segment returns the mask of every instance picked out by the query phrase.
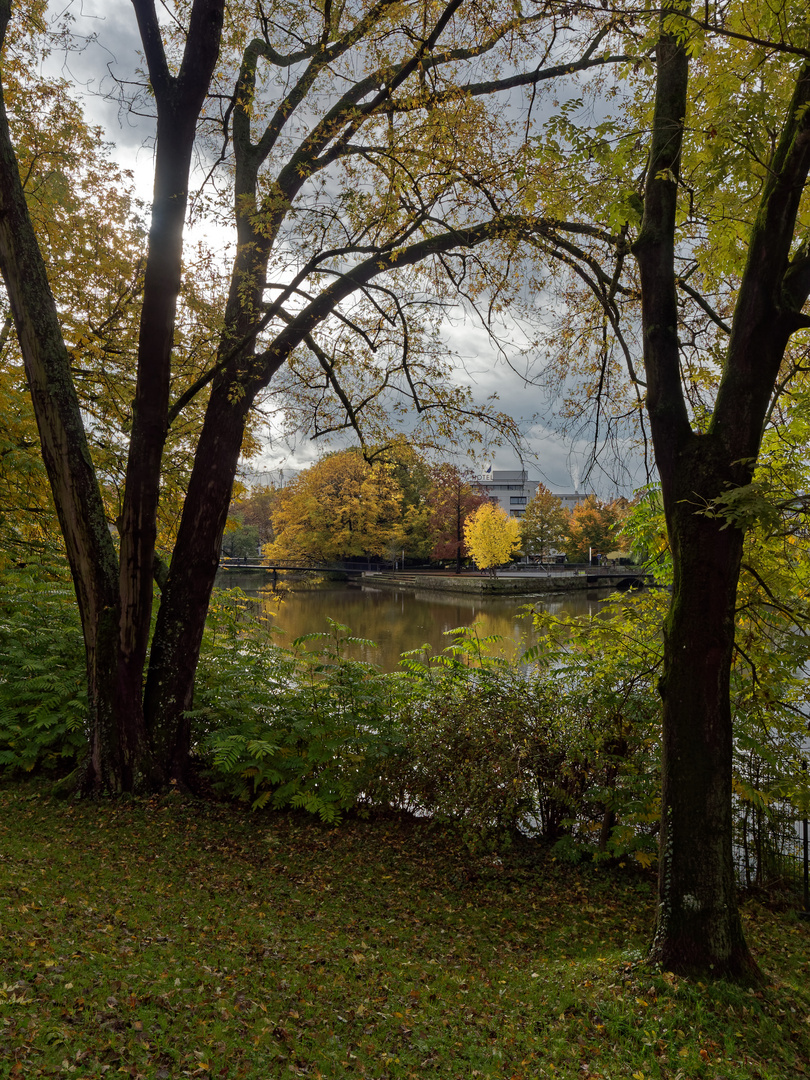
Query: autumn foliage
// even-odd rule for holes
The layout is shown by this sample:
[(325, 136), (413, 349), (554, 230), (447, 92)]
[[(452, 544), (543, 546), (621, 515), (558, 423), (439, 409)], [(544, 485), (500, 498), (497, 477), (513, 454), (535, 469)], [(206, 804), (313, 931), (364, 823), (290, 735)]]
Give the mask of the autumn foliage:
[(273, 518), (277, 538), (265, 547), (264, 556), (272, 562), (329, 562), (362, 555), (381, 556), (393, 541), (400, 518), (402, 492), (388, 465), (369, 464), (358, 452), (333, 453), (303, 472), (278, 494), (278, 505)]
[(547, 559), (549, 555), (565, 547), (570, 521), (570, 516), (563, 506), (560, 499), (552, 494), (543, 484), (538, 484), (535, 494), (528, 502), (521, 524), (523, 542), (528, 553), (539, 557), (541, 561)]
[(628, 504), (626, 500), (607, 503), (600, 500), (594, 495), (589, 495), (575, 507), (568, 524), (567, 554), (570, 562), (586, 562), (591, 555), (604, 555), (616, 549), (629, 550), (629, 546), (621, 535), (622, 522), (626, 516)]
[(430, 513), (430, 531), (432, 543), (431, 558), (438, 560), (455, 560), (456, 572), (460, 572), (462, 561), (470, 554), (465, 536), (465, 523), (486, 501), (485, 497), (473, 488), (468, 477), (456, 466), (446, 463), (435, 466), (430, 473), (430, 487), (426, 498)]
[(490, 571), (491, 575), (495, 576), (496, 568), (509, 562), (520, 546), (520, 524), (519, 519), (511, 517), (500, 507), (488, 502), (480, 507), (467, 520), (464, 527), (465, 541), (472, 557), (479, 569)]

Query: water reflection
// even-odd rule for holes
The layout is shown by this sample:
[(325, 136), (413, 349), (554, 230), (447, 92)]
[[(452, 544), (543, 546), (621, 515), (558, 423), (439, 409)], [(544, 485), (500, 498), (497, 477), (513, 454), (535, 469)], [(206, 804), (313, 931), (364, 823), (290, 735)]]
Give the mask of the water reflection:
[(238, 587), (258, 601), (264, 614), (282, 631), (288, 642), (304, 634), (326, 630), (328, 617), (350, 627), (352, 635), (376, 642), (377, 648), (357, 646), (352, 655), (371, 662), (388, 671), (396, 669), (402, 652), (418, 649), (427, 644), (437, 653), (451, 643), (445, 632), (463, 626), (474, 626), (480, 638), (495, 635), (504, 639), (492, 650), (509, 658), (518, 655), (537, 641), (529, 618), (525, 615), (529, 605), (557, 614), (595, 615), (609, 591), (599, 590), (569, 594), (488, 598), (473, 595), (376, 588), (372, 585), (324, 583), (316, 587), (282, 591), (280, 597), (273, 593), (271, 582), (262, 587), (260, 575), (229, 573), (218, 578), (218, 587)]

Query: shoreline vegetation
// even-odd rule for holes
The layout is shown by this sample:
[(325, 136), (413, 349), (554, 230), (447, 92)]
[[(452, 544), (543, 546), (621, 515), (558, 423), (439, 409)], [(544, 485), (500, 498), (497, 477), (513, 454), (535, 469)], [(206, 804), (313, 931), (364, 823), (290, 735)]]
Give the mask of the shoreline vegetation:
[(54, 801), (41, 780), (0, 781), (0, 1076), (4, 1078), (129, 1076), (161, 1080), (189, 1077), (264, 1080), (268, 1077), (481, 1080), (581, 1079), (602, 1080), (789, 1080), (806, 1074), (810, 1063), (810, 988), (806, 927), (792, 910), (765, 906), (751, 896), (741, 905), (747, 934), (767, 980), (757, 991), (681, 978), (640, 964), (654, 921), (655, 889), (652, 873), (635, 866), (564, 865), (544, 846), (531, 843), (471, 854), (452, 831), (405, 815), (348, 816), (338, 829), (296, 812), (254, 816), (233, 806), (191, 799), (179, 792), (149, 799)]
[[(600, 605), (599, 619), (561, 615), (534, 608), (534, 642), (517, 657), (502, 656), (500, 634), (482, 634), (477, 624), (450, 629), (440, 651), (426, 643), (401, 654), (399, 669), (385, 673), (369, 660), (374, 644), (329, 617), (326, 630), (287, 638), (239, 589), (219, 593), (209, 611), (193, 707), (187, 712), (195, 771), (184, 785), (193, 788), (201, 775), (206, 789), (261, 810), (304, 810), (333, 825), (351, 812), (409, 811), (454, 829), (468, 849), (497, 851), (521, 836), (549, 843), (556, 858), (574, 863), (626, 861), (650, 868), (657, 859), (660, 823), (660, 721), (656, 688), (661, 666), (661, 625), (668, 598), (664, 589), (650, 589), (619, 595)], [(52, 774), (67, 793), (89, 750), (81, 631), (68, 588), (26, 573), (7, 590), (0, 627), (0, 772)], [(795, 764), (803, 683), (776, 670), (768, 705), (772, 723), (762, 741), (760, 700), (751, 696), (745, 667), (733, 688), (739, 740), (735, 753), (735, 843), (740, 854), (738, 874), (748, 885), (798, 879), (795, 822), (803, 816), (804, 789)]]

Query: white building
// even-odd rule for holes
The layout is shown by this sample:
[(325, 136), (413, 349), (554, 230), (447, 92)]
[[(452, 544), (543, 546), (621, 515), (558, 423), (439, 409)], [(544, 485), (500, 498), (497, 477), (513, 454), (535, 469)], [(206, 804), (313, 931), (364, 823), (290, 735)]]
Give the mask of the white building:
[[(526, 505), (535, 494), (540, 485), (540, 481), (529, 481), (527, 470), (493, 470), (490, 466), (474, 485), (494, 503), (498, 505), (508, 514), (513, 517), (522, 517), (525, 513)], [(578, 504), (586, 499), (588, 493), (576, 492), (553, 493), (561, 502), (564, 508), (570, 513)]]

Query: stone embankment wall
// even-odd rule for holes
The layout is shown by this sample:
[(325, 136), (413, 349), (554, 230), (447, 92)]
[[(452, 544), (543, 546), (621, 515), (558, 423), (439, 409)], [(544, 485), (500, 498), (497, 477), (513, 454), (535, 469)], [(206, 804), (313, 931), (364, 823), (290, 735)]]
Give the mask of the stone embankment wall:
[(580, 591), (595, 588), (625, 587), (628, 580), (637, 580), (639, 584), (647, 584), (646, 575), (635, 572), (615, 575), (593, 574), (583, 571), (569, 574), (505, 576), (494, 579), (486, 576), (419, 574), (374, 573), (362, 575), (365, 584), (387, 588), (407, 588), (425, 591), (460, 592), (493, 595)]

